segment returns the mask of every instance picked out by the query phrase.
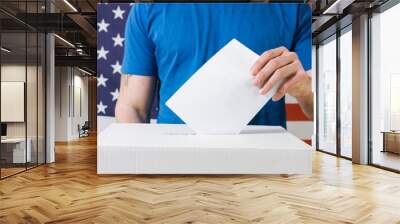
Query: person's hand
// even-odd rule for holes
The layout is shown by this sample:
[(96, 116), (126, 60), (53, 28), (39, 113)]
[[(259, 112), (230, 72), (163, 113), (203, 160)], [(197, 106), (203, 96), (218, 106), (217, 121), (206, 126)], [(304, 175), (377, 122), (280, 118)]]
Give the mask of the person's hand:
[(300, 100), (308, 97), (312, 95), (311, 84), (311, 78), (305, 71), (296, 53), (288, 51), (285, 47), (279, 47), (265, 52), (262, 54), (252, 67), (250, 71), (253, 76), (253, 82), (259, 89), (260, 94), (266, 94), (277, 83), (281, 82), (277, 92), (272, 98), (272, 99), (276, 101), (282, 98), (286, 93)]

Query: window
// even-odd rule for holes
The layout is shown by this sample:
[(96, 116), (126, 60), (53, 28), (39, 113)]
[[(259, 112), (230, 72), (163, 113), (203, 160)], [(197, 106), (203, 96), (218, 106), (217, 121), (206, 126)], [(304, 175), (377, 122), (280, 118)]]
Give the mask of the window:
[(319, 45), (318, 52), (318, 103), (318, 135), (318, 148), (321, 150), (332, 153), (336, 153), (336, 75), (336, 40), (334, 35), (332, 38), (325, 43)]
[(371, 63), (371, 77), (370, 118), (371, 122), (370, 129), (372, 145), (371, 148), (370, 159), (373, 164), (397, 170), (400, 170), (400, 99), (400, 66), (398, 54), (400, 51), (400, 33), (397, 27), (400, 20), (400, 3), (393, 7), (379, 14), (375, 14), (371, 19)]
[(344, 29), (340, 37), (340, 102), (340, 154), (345, 157), (352, 158), (352, 37), (351, 26), (347, 27), (349, 28)]

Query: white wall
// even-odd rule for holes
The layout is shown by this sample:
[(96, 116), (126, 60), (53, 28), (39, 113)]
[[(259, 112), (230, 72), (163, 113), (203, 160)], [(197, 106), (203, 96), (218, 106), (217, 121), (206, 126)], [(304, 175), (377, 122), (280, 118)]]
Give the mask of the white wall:
[(68, 67), (56, 67), (56, 80), (55, 87), (56, 85), (55, 98), (55, 122), (56, 126), (55, 141), (68, 141), (78, 138), (78, 124), (83, 125), (84, 122), (88, 120), (88, 78), (76, 68)]
[(78, 132), (78, 124), (83, 125), (85, 121), (88, 121), (88, 80), (87, 76), (81, 76), (81, 73), (76, 74), (77, 70), (75, 70), (74, 79), (74, 84), (73, 82), (74, 87), (74, 91), (73, 92), (74, 96), (70, 96), (74, 99), (74, 107), (72, 113), (71, 125), (72, 129), (71, 130), (71, 134), (73, 138), (77, 138), (79, 133)]
[(68, 141), (68, 120), (69, 114), (68, 109), (69, 105), (68, 102), (69, 98), (68, 93), (69, 83), (69, 68), (65, 67), (56, 67), (55, 70), (55, 141)]

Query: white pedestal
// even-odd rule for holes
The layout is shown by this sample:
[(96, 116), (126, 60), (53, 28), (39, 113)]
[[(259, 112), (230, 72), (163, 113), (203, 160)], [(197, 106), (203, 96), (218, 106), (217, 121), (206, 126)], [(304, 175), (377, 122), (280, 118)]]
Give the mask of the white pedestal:
[(248, 126), (240, 135), (195, 135), (186, 125), (154, 124), (112, 124), (98, 136), (97, 170), (98, 174), (311, 174), (312, 168), (312, 148), (282, 128), (269, 126)]

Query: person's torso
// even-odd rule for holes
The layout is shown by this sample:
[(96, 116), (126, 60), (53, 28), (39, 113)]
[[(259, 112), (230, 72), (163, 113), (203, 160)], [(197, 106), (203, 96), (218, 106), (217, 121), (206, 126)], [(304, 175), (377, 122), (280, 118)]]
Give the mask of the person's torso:
[[(158, 123), (182, 123), (181, 119), (174, 114), (165, 104), (168, 99), (209, 59), (219, 50), (232, 39), (235, 38), (258, 54), (277, 47), (284, 46), (291, 50), (296, 29), (298, 8), (296, 4), (242, 4), (233, 3), (229, 4), (203, 3), (205, 4), (153, 4), (148, 7), (148, 31), (149, 37), (154, 43), (156, 60), (160, 82), (160, 97)], [(276, 125), (286, 126), (284, 99), (276, 102), (270, 101), (249, 124)]]

